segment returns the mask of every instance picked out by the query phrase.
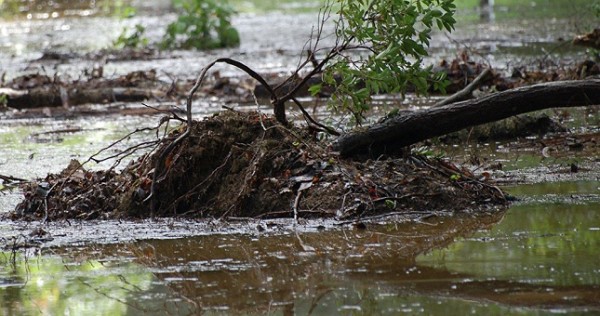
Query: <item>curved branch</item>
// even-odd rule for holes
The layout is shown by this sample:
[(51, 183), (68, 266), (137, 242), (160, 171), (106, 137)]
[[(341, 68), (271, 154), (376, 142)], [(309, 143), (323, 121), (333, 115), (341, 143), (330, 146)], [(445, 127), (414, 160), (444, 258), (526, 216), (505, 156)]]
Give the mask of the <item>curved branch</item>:
[(220, 58), (213, 61), (203, 68), (194, 85), (190, 90), (186, 99), (187, 129), (172, 142), (161, 152), (156, 161), (153, 176), (150, 194), (145, 198), (143, 202), (152, 201), (151, 208), (152, 212), (156, 211), (156, 201), (155, 196), (157, 180), (162, 173), (162, 169), (163, 163), (168, 155), (181, 142), (191, 133), (192, 125), (192, 108), (193, 96), (202, 84), (209, 69), (218, 63), (226, 63), (236, 67), (245, 72), (264, 86), (271, 95), (272, 102), (277, 101), (277, 96), (269, 84), (265, 81), (263, 77), (247, 66), (240, 62), (229, 58)]
[(215, 63), (221, 62), (229, 64), (236, 67), (245, 72), (260, 83), (260, 84), (264, 86), (267, 91), (271, 94), (272, 98), (276, 100), (277, 97), (272, 87), (267, 83), (265, 79), (256, 72), (244, 64), (238, 61), (234, 60), (230, 58), (220, 58), (215, 61)]
[(306, 111), (302, 105), (296, 98), (292, 98), (292, 101), (296, 104), (303, 114), (306, 119), (311, 123), (323, 129), (328, 133), (335, 136), (340, 136), (341, 134), (334, 129), (325, 125), (322, 124), (313, 119), (311, 115)]
[[(230, 58), (219, 58), (210, 63), (204, 68), (202, 70), (194, 86), (190, 90), (187, 97), (186, 101), (186, 105), (187, 115), (188, 122), (192, 122), (192, 103), (194, 94), (201, 85), (205, 78), (207, 71), (211, 68), (218, 63), (226, 63), (238, 68), (245, 72), (264, 86), (267, 91), (271, 94), (271, 99), (277, 101), (277, 96), (272, 87), (267, 83), (265, 79), (253, 70), (244, 64), (238, 61), (234, 60)], [(190, 126), (188, 123), (188, 129), (189, 131)]]

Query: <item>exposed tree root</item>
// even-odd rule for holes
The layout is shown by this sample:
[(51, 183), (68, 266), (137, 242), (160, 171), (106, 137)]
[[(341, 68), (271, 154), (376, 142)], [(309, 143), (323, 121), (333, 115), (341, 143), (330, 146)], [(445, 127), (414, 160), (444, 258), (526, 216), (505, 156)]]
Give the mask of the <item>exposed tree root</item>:
[[(506, 203), (502, 192), (492, 185), (479, 181), (467, 172), (445, 161), (410, 155), (403, 158), (381, 157), (377, 160), (355, 161), (343, 159), (313, 141), (299, 130), (282, 126), (272, 118), (256, 113), (241, 113), (228, 111), (208, 119), (190, 124), (190, 134), (176, 145), (165, 158), (159, 154), (183, 133), (184, 126), (167, 136), (153, 153), (142, 156), (119, 173), (112, 171), (86, 171), (75, 161), (60, 174), (49, 175), (44, 179), (25, 187), (25, 199), (13, 214), (14, 218), (42, 218), (47, 215), (49, 220), (76, 218), (140, 218), (152, 216), (174, 216), (222, 218), (235, 217), (271, 218), (275, 217), (334, 218), (340, 221), (392, 213), (429, 212), (433, 213), (475, 210)], [(157, 161), (161, 164), (162, 172), (155, 180), (154, 207), (145, 199), (150, 193)]]

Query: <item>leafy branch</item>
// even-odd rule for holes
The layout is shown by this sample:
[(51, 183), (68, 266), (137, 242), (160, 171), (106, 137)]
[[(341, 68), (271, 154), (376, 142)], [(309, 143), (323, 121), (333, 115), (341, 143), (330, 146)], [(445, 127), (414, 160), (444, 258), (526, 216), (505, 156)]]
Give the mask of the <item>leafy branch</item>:
[[(335, 30), (337, 39), (336, 46), (323, 58), (327, 65), (321, 65), (323, 84), (335, 87), (330, 104), (334, 108), (350, 111), (359, 123), (372, 95), (383, 93), (405, 93), (408, 86), (414, 86), (417, 93), (425, 93), (431, 85), (440, 90), (444, 89), (444, 76), (431, 77), (431, 68), (422, 69), (422, 59), (428, 55), (427, 48), (430, 44), (431, 34), (434, 28), (450, 31), (454, 29), (455, 19), (453, 18), (455, 7), (453, 0), (424, 0), (420, 1), (376, 0), (369, 1), (360, 0), (356, 1), (341, 1)], [(317, 94), (322, 90), (322, 85), (311, 86), (311, 93)]]

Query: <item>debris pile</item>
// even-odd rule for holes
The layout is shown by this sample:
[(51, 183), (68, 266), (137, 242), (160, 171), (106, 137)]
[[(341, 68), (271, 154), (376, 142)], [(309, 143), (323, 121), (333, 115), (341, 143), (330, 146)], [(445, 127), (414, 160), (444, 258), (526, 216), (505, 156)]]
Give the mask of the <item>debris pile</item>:
[(132, 162), (122, 171), (89, 171), (74, 161), (60, 174), (52, 174), (24, 187), (25, 199), (18, 206), (12, 217), (19, 218), (58, 220), (62, 219), (129, 218), (184, 216), (194, 218), (223, 218), (242, 217), (265, 218), (283, 217), (328, 218), (346, 220), (391, 214), (424, 217), (441, 212), (460, 212), (475, 211), (506, 204), (505, 197), (498, 188), (444, 160), (406, 153), (398, 157), (383, 156), (354, 160), (342, 158), (301, 130), (280, 125), (272, 118), (259, 113), (244, 113), (227, 111), (193, 124), (192, 132), (162, 159), (161, 152), (185, 130), (181, 127), (165, 138), (159, 148)]

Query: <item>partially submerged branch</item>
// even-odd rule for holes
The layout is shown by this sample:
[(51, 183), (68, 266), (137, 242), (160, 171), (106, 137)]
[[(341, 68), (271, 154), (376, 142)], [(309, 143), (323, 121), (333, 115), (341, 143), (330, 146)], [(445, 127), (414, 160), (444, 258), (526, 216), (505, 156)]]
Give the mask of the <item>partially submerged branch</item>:
[(469, 100), (404, 115), (399, 115), (364, 129), (351, 132), (342, 136), (336, 140), (333, 147), (343, 155), (348, 156), (363, 152), (372, 152), (388, 151), (410, 145), (427, 139), (463, 129), (472, 126), (492, 122), (512, 116), (533, 111), (556, 107), (567, 107), (586, 106), (594, 104), (600, 104), (600, 80), (586, 80), (584, 81), (563, 81), (546, 83), (504, 91), (474, 100)]

